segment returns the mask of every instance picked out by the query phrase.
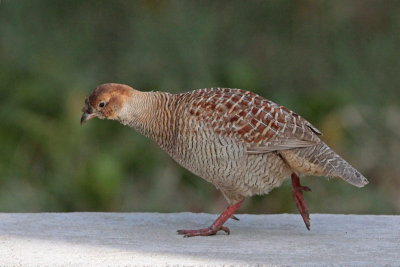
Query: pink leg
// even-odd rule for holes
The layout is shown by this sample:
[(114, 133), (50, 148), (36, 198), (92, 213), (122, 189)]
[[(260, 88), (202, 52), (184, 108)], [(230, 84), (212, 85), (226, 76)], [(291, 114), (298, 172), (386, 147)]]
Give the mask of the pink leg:
[(294, 173), (293, 172), (291, 176), (292, 182), (292, 195), (295, 201), (297, 207), (299, 211), (308, 230), (310, 230), (310, 221), (309, 214), (305, 201), (303, 197), (303, 192), (301, 191), (310, 191), (312, 190), (308, 187), (300, 185), (300, 180), (298, 176)]
[(242, 200), (237, 203), (229, 206), (227, 208), (214, 222), (210, 227), (201, 229), (193, 230), (177, 230), (178, 234), (184, 235), (184, 237), (200, 236), (205, 236), (214, 235), (219, 231), (221, 230), (225, 231), (229, 236), (230, 232), (229, 228), (223, 226), (223, 225), (230, 217), (237, 218), (233, 216), (234, 213), (239, 207), (242, 204), (243, 200)]

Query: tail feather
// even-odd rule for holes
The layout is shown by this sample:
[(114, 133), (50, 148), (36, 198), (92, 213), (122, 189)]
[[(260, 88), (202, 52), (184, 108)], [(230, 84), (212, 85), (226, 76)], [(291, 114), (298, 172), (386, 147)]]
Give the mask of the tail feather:
[(283, 150), (279, 152), (281, 154), (292, 169), (297, 172), (312, 175), (318, 175), (334, 177), (338, 177), (355, 186), (362, 187), (368, 183), (368, 180), (359, 172), (330, 148), (322, 141), (317, 145), (312, 147), (292, 149), (290, 150)]
[(369, 183), (367, 179), (359, 172), (349, 164), (343, 160), (351, 169), (348, 171), (343, 172), (337, 176), (343, 179), (349, 183), (353, 185), (358, 187), (362, 187)]

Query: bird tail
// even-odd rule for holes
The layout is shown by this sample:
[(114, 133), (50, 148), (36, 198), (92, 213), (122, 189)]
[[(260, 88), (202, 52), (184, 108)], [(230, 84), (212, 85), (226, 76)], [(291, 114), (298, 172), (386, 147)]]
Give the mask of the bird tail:
[(279, 152), (281, 154), (292, 169), (297, 172), (312, 175), (318, 175), (334, 177), (338, 177), (355, 186), (362, 187), (368, 183), (368, 181), (363, 175), (337, 154), (322, 141), (315, 146), (304, 148), (300, 148), (288, 150), (283, 150)]

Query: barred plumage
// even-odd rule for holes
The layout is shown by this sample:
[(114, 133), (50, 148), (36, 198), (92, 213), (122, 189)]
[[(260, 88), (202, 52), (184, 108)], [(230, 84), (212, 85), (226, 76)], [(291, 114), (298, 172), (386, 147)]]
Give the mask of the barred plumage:
[[(232, 206), (237, 205), (245, 198), (257, 194), (265, 194), (280, 184), (292, 174), (292, 182), (300, 174), (332, 176), (339, 177), (356, 186), (361, 187), (368, 183), (367, 179), (320, 140), (321, 132), (310, 123), (294, 112), (254, 93), (238, 89), (220, 88), (202, 89), (180, 94), (172, 94), (160, 92), (140, 92), (125, 85), (113, 84), (105, 84), (96, 88), (87, 100), (81, 122), (86, 120), (92, 113), (101, 118), (115, 119), (134, 128), (154, 141), (180, 164), (194, 173), (212, 183), (221, 190), (227, 200)], [(305, 207), (300, 207), (304, 201), (297, 191), (293, 193), (298, 198), (296, 202), (308, 228), (308, 213)], [(181, 232), (190, 235), (204, 235), (204, 232)], [(104, 108), (97, 107), (100, 100), (107, 103)], [(305, 187), (293, 185), (295, 190), (305, 190)], [(225, 230), (221, 223), (217, 230)]]

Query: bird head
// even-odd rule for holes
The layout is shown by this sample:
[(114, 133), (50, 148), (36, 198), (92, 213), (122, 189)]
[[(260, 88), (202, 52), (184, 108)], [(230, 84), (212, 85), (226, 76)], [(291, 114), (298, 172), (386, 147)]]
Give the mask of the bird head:
[(87, 121), (95, 117), (102, 119), (118, 119), (118, 116), (124, 104), (127, 100), (134, 93), (134, 89), (126, 85), (113, 83), (106, 83), (108, 84), (103, 84), (95, 88), (89, 96), (85, 100), (85, 105), (82, 109), (83, 113), (80, 122), (82, 126), (86, 121)]

